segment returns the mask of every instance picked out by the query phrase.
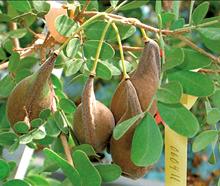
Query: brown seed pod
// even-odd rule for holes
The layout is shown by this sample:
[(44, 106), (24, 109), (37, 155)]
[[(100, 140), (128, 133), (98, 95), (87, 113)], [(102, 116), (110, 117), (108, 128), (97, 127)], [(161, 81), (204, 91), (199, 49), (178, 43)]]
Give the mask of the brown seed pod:
[(9, 97), (8, 96), (7, 107), (7, 116), (10, 123), (13, 129), (15, 122), (26, 120), (24, 119), (28, 117), (29, 121), (30, 121), (38, 117), (39, 117), (39, 113), (44, 109), (46, 108), (50, 108), (52, 101), (53, 97), (52, 96), (52, 90), (50, 85), (49, 82), (51, 72), (53, 69), (55, 60), (57, 56), (56, 54), (53, 54), (40, 68), (39, 70), (30, 76), (29, 76), (25, 78), (17, 84), (17, 85), (12, 91)]
[[(130, 80), (135, 88), (136, 91), (143, 111), (146, 110), (152, 98), (155, 94), (156, 93), (159, 82), (160, 72), (160, 57), (159, 48), (158, 44), (154, 41), (150, 39), (145, 44), (141, 59), (140, 60), (139, 64), (135, 72), (131, 75)], [(111, 106), (111, 111), (112, 111), (115, 118), (116, 123), (117, 123), (125, 112), (126, 110), (125, 97), (125, 87), (124, 82), (121, 82), (117, 88), (115, 93), (112, 99)], [(150, 113), (154, 115), (156, 111), (156, 101), (155, 101), (152, 106), (150, 110)]]
[[(143, 176), (149, 169), (148, 167), (139, 167), (134, 164), (131, 159), (131, 148), (132, 140), (135, 129), (139, 122), (138, 120), (119, 140), (115, 140), (112, 136), (110, 144), (110, 150), (112, 157), (114, 163), (118, 164), (121, 168), (125, 176), (129, 177), (133, 179), (136, 179)], [(126, 106), (126, 111), (121, 118), (118, 123), (122, 123), (121, 122), (130, 118), (138, 114), (142, 113), (141, 105), (140, 105), (136, 91), (130, 80), (129, 79), (122, 82), (124, 87), (125, 87), (126, 97), (125, 96), (126, 102), (124, 103)]]
[(90, 76), (87, 81), (83, 91), (82, 100), (82, 102), (78, 107), (74, 115), (74, 126), (73, 124), (75, 134), (80, 143), (87, 143), (92, 145), (97, 152), (99, 152), (103, 151), (107, 144), (111, 136), (113, 129), (115, 125), (113, 114), (111, 112), (105, 105), (100, 102), (96, 100), (94, 92), (94, 77)]

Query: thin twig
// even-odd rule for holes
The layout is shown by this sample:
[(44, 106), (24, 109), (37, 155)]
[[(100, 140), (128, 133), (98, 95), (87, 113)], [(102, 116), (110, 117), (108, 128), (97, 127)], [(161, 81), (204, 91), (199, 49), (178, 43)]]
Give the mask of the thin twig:
[(175, 37), (179, 39), (185, 43), (189, 46), (197, 51), (213, 60), (213, 62), (218, 63), (220, 63), (220, 58), (218, 58), (218, 57), (211, 54), (207, 52), (201, 48), (199, 47), (190, 40), (184, 36), (180, 35), (176, 35)]
[(82, 8), (81, 12), (79, 13), (75, 19), (76, 20), (80, 20), (80, 19), (83, 15), (87, 8), (91, 0), (86, 0), (86, 2)]
[[(143, 47), (138, 47), (126, 46), (122, 46), (124, 52), (125, 51), (143, 51)], [(112, 46), (114, 49), (119, 50), (119, 46), (117, 45), (112, 45)]]
[[(61, 133), (59, 137), (60, 137), (62, 145), (63, 146), (66, 158), (66, 159), (70, 165), (71, 163), (72, 167), (74, 165), (73, 162), (71, 154), (71, 152), (66, 136), (64, 133)], [(51, 86), (53, 97), (52, 101), (53, 99), (53, 101), (51, 105), (51, 109), (52, 113), (56, 112), (57, 110), (56, 97), (53, 87)]]
[(200, 69), (199, 72), (202, 73), (207, 73), (214, 74), (215, 73), (220, 74), (220, 70), (208, 69)]
[[(122, 16), (109, 13), (106, 13), (107, 16), (106, 17), (113, 20), (115, 22), (119, 22), (125, 24), (132, 25), (137, 27), (142, 28), (149, 31), (157, 33), (161, 32), (160, 31), (160, 29), (150, 26), (140, 22), (140, 21), (134, 18), (127, 18)], [(93, 11), (87, 11), (82, 14), (85, 16), (91, 17), (98, 14), (99, 14), (99, 12)], [(162, 30), (162, 33), (165, 34), (172, 34), (173, 32), (174, 31), (166, 30)]]
[[(123, 24), (132, 25), (136, 27), (140, 28), (156, 33), (160, 33), (160, 32), (164, 35), (179, 35), (185, 33), (190, 32), (194, 29), (207, 26), (218, 23), (220, 22), (220, 20), (214, 20), (209, 22), (203, 23), (197, 25), (191, 26), (186, 27), (174, 30), (163, 29), (161, 30), (152, 26), (147, 25), (141, 22), (137, 19), (133, 18), (127, 18), (122, 16), (109, 13), (106, 13), (106, 17), (113, 20), (114, 22), (118, 22)], [(87, 11), (82, 14), (85, 16), (91, 17), (98, 14), (100, 13), (96, 11), (95, 11)]]
[(65, 135), (66, 134), (61, 133), (60, 137), (62, 145), (63, 146), (66, 157), (69, 164), (73, 165), (73, 162), (71, 154), (70, 148), (68, 144), (67, 139)]
[[(13, 38), (12, 40), (14, 48), (17, 49), (21, 48), (20, 47), (20, 46), (18, 38)], [(13, 22), (11, 22), (10, 25), (10, 29), (13, 30), (17, 30), (17, 23)]]

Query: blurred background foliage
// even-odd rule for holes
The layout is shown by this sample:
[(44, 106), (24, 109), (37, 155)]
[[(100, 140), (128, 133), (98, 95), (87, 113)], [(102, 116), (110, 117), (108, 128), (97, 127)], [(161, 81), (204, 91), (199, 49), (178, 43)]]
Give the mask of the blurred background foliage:
[[(220, 161), (219, 159), (220, 155), (218, 150), (216, 148), (216, 163), (212, 164), (208, 162), (210, 154), (212, 153), (212, 148), (210, 147), (198, 153), (193, 153), (190, 140), (188, 151), (188, 171), (189, 175), (188, 182), (194, 185), (215, 185), (217, 179), (220, 175)], [(68, 67), (63, 70), (56, 70), (55, 74), (59, 76), (60, 74), (60, 78), (53, 76), (52, 80), (57, 88), (56, 93), (62, 96), (63, 92), (59, 88), (63, 89), (65, 94), (77, 105), (80, 103), (80, 99), (83, 87), (86, 79), (78, 72), (73, 74)], [(155, 11), (155, 0), (150, 0), (147, 4), (136, 8), (122, 11), (119, 11), (119, 15), (122, 15), (126, 17), (133, 17), (138, 19), (143, 23), (157, 27), (158, 21)], [(119, 75), (110, 80), (106, 80), (100, 79), (96, 80), (95, 87), (96, 98), (108, 106), (109, 106), (111, 98), (120, 80)], [(0, 130), (3, 131), (8, 129), (9, 125), (5, 116), (5, 102), (10, 89), (14, 86), (12, 82), (9, 83), (5, 78), (8, 72), (7, 70), (0, 70)], [(35, 34), (46, 33), (44, 20), (38, 17), (30, 16), (27, 21), (30, 25), (30, 29), (33, 30), (26, 33), (17, 33), (15, 34), (22, 34), (19, 40), (21, 47), (28, 47), (34, 41)], [(8, 18), (1, 15), (0, 18), (0, 45), (2, 46), (0, 49), (0, 64), (8, 60), (11, 54), (12, 46), (12, 40), (7, 38), (10, 31), (10, 27), (4, 19)], [(23, 59), (21, 69), (14, 79), (18, 82), (26, 76), (30, 75), (39, 65), (40, 57), (36, 54), (32, 54), (32, 55)], [(204, 101), (205, 98), (200, 98), (191, 110), (199, 119), (200, 124), (204, 129), (209, 127), (206, 122), (206, 111)], [(160, 160), (150, 173), (145, 177), (148, 179), (164, 181), (164, 155), (162, 155)], [(143, 45), (140, 31), (137, 29), (132, 37), (123, 40), (123, 45), (134, 46), (138, 47)], [(213, 0), (214, 1), (209, 1), (210, 5), (206, 18), (217, 16), (220, 16), (220, 2)], [(126, 51), (125, 55), (127, 62), (128, 60), (127, 67), (131, 69), (137, 64), (138, 59), (140, 56), (140, 52), (135, 52), (132, 54)], [(180, 17), (184, 18), (185, 22), (187, 23), (189, 19), (189, 11), (190, 1), (182, 1), (180, 8)], [(96, 6), (98, 6), (100, 11), (104, 11), (110, 6), (110, 2), (107, 0), (100, 0)], [(220, 109), (220, 91), (211, 98), (211, 103)], [(194, 41), (201, 47), (212, 53), (214, 52), (208, 49), (200, 42), (198, 36), (195, 32), (192, 39)], [(0, 13), (6, 13), (7, 11), (6, 6), (7, 2), (0, 0)], [(59, 58), (56, 62), (56, 68), (58, 69), (63, 66), (65, 60), (63, 58)], [(116, 54), (111, 63), (117, 64), (120, 59), (118, 51), (116, 49)], [(219, 74), (215, 75), (211, 77), (219, 82), (220, 82)], [(196, 7), (204, 1), (195, 1), (195, 7)], [(148, 34), (150, 38), (155, 38), (154, 34), (149, 32)], [(11, 11), (10, 13), (12, 16), (15, 12)], [(38, 170), (29, 170), (33, 172)], [(34, 169), (39, 169), (35, 167)], [(165, 4), (164, 7), (166, 9)]]

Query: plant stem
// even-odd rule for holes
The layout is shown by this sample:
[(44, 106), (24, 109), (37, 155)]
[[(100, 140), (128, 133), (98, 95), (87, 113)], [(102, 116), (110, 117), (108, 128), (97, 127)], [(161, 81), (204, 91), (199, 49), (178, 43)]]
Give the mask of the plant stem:
[(104, 16), (107, 14), (102, 12), (100, 13), (99, 13), (95, 15), (86, 21), (79, 27), (78, 28), (67, 40), (63, 43), (57, 51), (57, 54), (59, 54), (68, 43), (71, 39), (75, 37), (76, 33), (77, 34), (87, 26), (93, 21), (98, 18), (102, 16)]
[(73, 166), (74, 165), (73, 162), (70, 149), (68, 144), (67, 139), (65, 135), (66, 134), (61, 133), (60, 137), (62, 145), (64, 149), (64, 150), (68, 163), (72, 165)]
[[(20, 48), (20, 44), (18, 38), (13, 38), (12, 41), (15, 49), (19, 49)], [(10, 25), (11, 30), (17, 30), (17, 23), (13, 22), (11, 22)]]
[[(74, 166), (71, 154), (71, 152), (67, 139), (65, 134), (61, 132), (60, 137), (59, 135), (63, 148), (64, 148), (64, 152), (67, 160), (69, 164), (72, 164), (70, 165)], [(54, 92), (53, 101), (51, 108), (52, 113), (56, 112), (57, 110), (56, 100), (56, 96)]]
[(125, 1), (121, 1), (123, 2), (116, 7), (114, 8), (116, 9), (112, 9), (114, 10), (110, 12), (117, 12), (119, 9), (120, 8), (125, 4), (127, 3), (127, 0), (123, 0)]
[(111, 20), (110, 20), (105, 27), (102, 33), (98, 46), (96, 53), (95, 59), (93, 65), (92, 69), (90, 73), (90, 75), (91, 75), (95, 76), (96, 72), (96, 68), (97, 68), (98, 61), (101, 51), (105, 36), (109, 27), (111, 23)]
[(142, 28), (140, 29), (143, 37), (144, 42), (147, 42), (149, 39), (144, 29)]
[(195, 29), (208, 26), (215, 24), (220, 22), (220, 20), (214, 20), (212, 21), (211, 21), (203, 23), (197, 25), (189, 26), (182, 28), (174, 30), (174, 35), (181, 35), (179, 34), (190, 32), (194, 29)]
[[(139, 28), (142, 28), (151, 32), (158, 33), (162, 32), (161, 33), (166, 36), (180, 35), (184, 33), (190, 32), (193, 29), (195, 29), (199, 27), (202, 27), (214, 24), (220, 22), (219, 20), (216, 20), (200, 24), (196, 26), (191, 26), (174, 30), (163, 29), (159, 29), (145, 24), (136, 19), (132, 18), (127, 18), (122, 16), (109, 13), (105, 13), (105, 17), (109, 19), (111, 19), (115, 22), (116, 22), (128, 25), (132, 25)], [(85, 16), (91, 17), (95, 15), (100, 14), (99, 12), (93, 11), (87, 11), (82, 14)]]
[(219, 63), (220, 63), (220, 58), (217, 57), (207, 52), (201, 48), (200, 48), (190, 40), (187, 38), (181, 35), (176, 35), (178, 36), (174, 36), (179, 39), (195, 50), (208, 57), (214, 61), (212, 62)]
[[(139, 47), (135, 46), (137, 47), (127, 46), (122, 46), (123, 51), (143, 51), (143, 47)], [(112, 45), (112, 46), (114, 49), (119, 50), (119, 46), (117, 45)]]
[(86, 1), (83, 7), (82, 8), (81, 12), (79, 13), (75, 19), (75, 20), (79, 20), (82, 16), (85, 11), (90, 3), (91, 0), (86, 0)]
[(121, 40), (119, 31), (115, 23), (113, 21), (112, 25), (116, 33), (116, 35), (119, 47), (120, 54), (122, 66), (123, 74), (123, 79), (125, 79), (129, 78), (129, 76), (126, 71), (126, 68), (124, 58), (123, 50)]

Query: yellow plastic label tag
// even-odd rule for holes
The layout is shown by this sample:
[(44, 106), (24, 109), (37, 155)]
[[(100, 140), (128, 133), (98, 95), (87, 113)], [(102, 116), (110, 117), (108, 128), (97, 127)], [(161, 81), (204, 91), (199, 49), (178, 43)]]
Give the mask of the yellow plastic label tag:
[[(187, 138), (178, 134), (167, 126), (165, 126), (165, 180), (166, 186), (186, 186), (187, 184)], [(181, 102), (187, 109), (190, 109), (196, 101), (197, 97), (187, 95), (183, 95)]]

